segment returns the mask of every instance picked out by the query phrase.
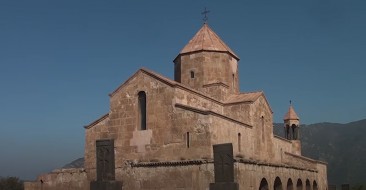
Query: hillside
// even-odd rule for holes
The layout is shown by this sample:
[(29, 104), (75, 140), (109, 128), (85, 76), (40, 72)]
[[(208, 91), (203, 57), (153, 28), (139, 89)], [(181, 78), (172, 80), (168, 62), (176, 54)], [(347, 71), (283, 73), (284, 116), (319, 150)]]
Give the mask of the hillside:
[[(302, 155), (315, 159), (327, 162), (328, 164), (328, 180), (329, 184), (335, 184), (339, 185), (345, 183), (355, 184), (359, 182), (365, 183), (364, 171), (366, 171), (366, 138), (364, 137), (366, 133), (366, 119), (345, 124), (329, 123), (320, 123), (309, 125), (301, 125), (301, 132), (300, 136), (302, 144)], [(275, 124), (274, 131), (275, 135), (283, 136), (283, 124)]]
[(63, 168), (63, 169), (68, 168), (83, 168), (84, 166), (84, 158), (78, 158), (78, 159), (70, 163), (65, 165)]
[[(331, 123), (320, 123), (309, 125), (301, 125), (301, 132), (300, 136), (302, 144), (302, 155), (315, 159), (327, 162), (328, 164), (328, 178), (329, 184), (334, 184), (339, 185), (346, 183), (353, 185), (359, 182), (366, 183), (364, 175), (364, 171), (366, 171), (366, 138), (364, 137), (366, 133), (366, 119), (345, 124)], [(80, 158), (66, 165), (62, 168), (71, 168), (84, 167), (84, 158)], [(283, 123), (274, 123), (274, 134), (281, 136), (283, 136)]]

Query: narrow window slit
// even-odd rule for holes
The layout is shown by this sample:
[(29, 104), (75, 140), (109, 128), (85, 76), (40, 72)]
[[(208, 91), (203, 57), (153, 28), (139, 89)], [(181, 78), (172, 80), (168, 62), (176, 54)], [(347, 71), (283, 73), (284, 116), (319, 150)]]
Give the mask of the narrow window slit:
[(238, 133), (238, 151), (241, 152), (241, 135), (242, 134)]
[(143, 91), (142, 91), (138, 93), (138, 101), (139, 117), (139, 126), (140, 130), (146, 130), (146, 93)]
[(186, 137), (187, 143), (186, 141), (187, 147), (188, 149), (190, 146), (190, 137), (189, 132), (187, 132)]

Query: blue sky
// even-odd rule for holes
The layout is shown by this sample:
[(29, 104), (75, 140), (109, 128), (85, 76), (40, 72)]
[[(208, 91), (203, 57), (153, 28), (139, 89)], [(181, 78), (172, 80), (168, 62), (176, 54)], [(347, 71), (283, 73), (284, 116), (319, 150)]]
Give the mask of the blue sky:
[(36, 175), (50, 171), (83, 156), (85, 136), (83, 127), (109, 111), (109, 94), (142, 66), (173, 79), (173, 59), (203, 25), (201, 13), (206, 6), (210, 11), (208, 24), (241, 59), (239, 63), (240, 88), (242, 92), (262, 90), (264, 91), (274, 111), (274, 122), (281, 122), (288, 108), (290, 99), (302, 122), (308, 124), (325, 121), (345, 123), (366, 118), (366, 74), (366, 11), (366, 0), (347, 1), (329, 0), (316, 1), (270, 0), (249, 1), (189, 0), (182, 1), (162, 0), (153, 1), (129, 0), (111, 0), (107, 1), (91, 0), (64, 0), (60, 1), (38, 0), (18, 0), (8, 1), (2, 0), (0, 4), (0, 137), (0, 176), (13, 175), (26, 179), (35, 179)]

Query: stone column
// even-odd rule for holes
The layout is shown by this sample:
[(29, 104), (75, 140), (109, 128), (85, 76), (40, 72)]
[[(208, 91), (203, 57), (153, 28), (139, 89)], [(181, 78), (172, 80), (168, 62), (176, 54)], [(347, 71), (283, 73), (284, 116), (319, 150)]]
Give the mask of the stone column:
[(294, 140), (298, 140), (297, 137), (298, 132), (298, 128), (296, 126), (294, 129)]
[(284, 129), (284, 133), (285, 137), (284, 135), (285, 139), (289, 138), (287, 136), (287, 127), (285, 125)]

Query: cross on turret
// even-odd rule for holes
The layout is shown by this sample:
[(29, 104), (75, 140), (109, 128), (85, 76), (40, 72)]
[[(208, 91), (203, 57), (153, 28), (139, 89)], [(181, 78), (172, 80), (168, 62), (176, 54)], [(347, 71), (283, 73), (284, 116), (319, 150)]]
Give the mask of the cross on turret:
[(207, 11), (206, 8), (206, 6), (204, 12), (200, 13), (205, 16), (203, 18), (203, 19), (205, 23), (207, 22), (208, 18), (208, 13), (211, 11)]

